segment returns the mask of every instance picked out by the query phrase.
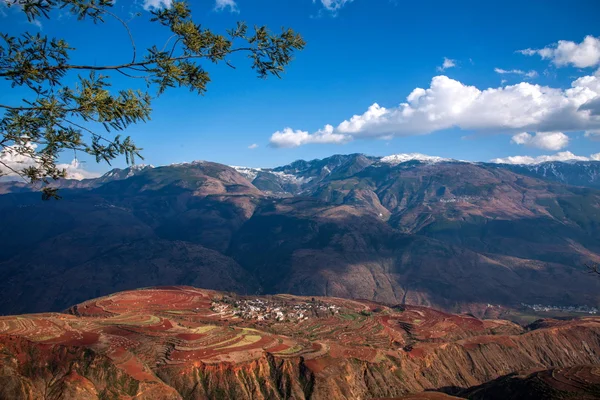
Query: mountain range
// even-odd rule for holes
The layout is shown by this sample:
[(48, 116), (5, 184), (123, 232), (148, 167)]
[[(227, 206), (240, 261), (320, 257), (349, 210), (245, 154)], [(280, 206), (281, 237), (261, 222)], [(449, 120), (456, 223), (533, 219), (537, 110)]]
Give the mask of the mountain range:
[(203, 161), (159, 167), (145, 166), (114, 170), (97, 179), (58, 181), (63, 199), (44, 203), (33, 187), (16, 182), (0, 182), (0, 242), (4, 244), (0, 257), (0, 313), (56, 311), (91, 298), (123, 290), (159, 285), (187, 285), (248, 294), (286, 293), (366, 299), (391, 304), (415, 304), (484, 316), (494, 312), (494, 307), (517, 307), (524, 304), (597, 307), (600, 303), (600, 281), (587, 274), (585, 264), (600, 262), (600, 162), (554, 162), (532, 165), (474, 163), (413, 154), (379, 157), (352, 153), (265, 169), (234, 167)]

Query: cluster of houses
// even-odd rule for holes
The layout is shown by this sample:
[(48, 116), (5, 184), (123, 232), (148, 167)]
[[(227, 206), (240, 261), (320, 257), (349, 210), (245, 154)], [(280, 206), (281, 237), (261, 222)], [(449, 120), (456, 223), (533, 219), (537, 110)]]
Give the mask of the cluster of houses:
[(582, 306), (556, 306), (536, 304), (531, 305), (523, 303), (520, 304), (524, 307), (529, 308), (537, 312), (544, 312), (555, 311), (575, 313), (597, 314), (598, 309), (594, 307)]
[(481, 199), (481, 197), (479, 196), (456, 196), (458, 197), (440, 198), (438, 202), (445, 203), (468, 202), (473, 202)]
[(236, 299), (225, 297), (219, 300), (213, 300), (211, 307), (212, 311), (220, 314), (224, 316), (229, 315), (244, 319), (262, 321), (277, 321), (284, 322), (305, 320), (311, 318), (321, 318), (331, 316), (339, 313), (340, 307), (318, 301), (304, 302), (295, 302), (273, 301), (262, 299)]

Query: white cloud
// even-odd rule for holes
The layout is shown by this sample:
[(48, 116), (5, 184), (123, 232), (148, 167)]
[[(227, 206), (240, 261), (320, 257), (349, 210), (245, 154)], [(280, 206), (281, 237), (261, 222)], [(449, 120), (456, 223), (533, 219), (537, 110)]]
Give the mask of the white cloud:
[(259, 147), (259, 145), (255, 143), (254, 143), (250, 145), (249, 144), (248, 149), (254, 150), (252, 149), (255, 149)]
[[(354, 0), (318, 0), (322, 5), (325, 9), (333, 13), (335, 13), (340, 9), (347, 4), (352, 2)], [(317, 0), (313, 0), (313, 4), (317, 2)]]
[(569, 137), (561, 132), (539, 132), (534, 135), (524, 132), (512, 136), (511, 142), (521, 145), (548, 150), (557, 151), (567, 146), (569, 142)]
[(532, 70), (528, 71), (519, 70), (519, 69), (506, 70), (499, 68), (495, 68), (494, 71), (499, 74), (514, 74), (521, 75), (525, 76), (529, 78), (534, 78), (538, 76), (538, 75), (537, 71)]
[(143, 2), (142, 7), (146, 10), (158, 9), (163, 8), (167, 8), (171, 7), (172, 3), (172, 0), (143, 0)]
[(351, 136), (343, 134), (333, 133), (333, 128), (330, 124), (323, 129), (311, 134), (305, 131), (295, 130), (288, 128), (276, 132), (271, 136), (270, 143), (271, 147), (284, 148), (290, 148), (313, 143), (325, 144), (329, 143), (338, 144), (342, 144), (351, 140), (352, 140)]
[(215, 6), (215, 10), (220, 11), (224, 10), (229, 7), (229, 11), (232, 12), (239, 13), (239, 10), (235, 0), (216, 0)]
[(481, 90), (474, 86), (466, 85), (459, 81), (441, 75), (433, 78), (428, 89), (416, 88), (407, 96), (406, 101), (396, 107), (386, 108), (375, 103), (365, 113), (356, 115), (334, 127), (329, 125), (313, 134), (304, 131), (288, 128), (282, 132), (276, 132), (271, 139), (272, 145), (277, 146), (281, 142), (287, 145), (279, 147), (293, 147), (308, 143), (344, 143), (355, 139), (382, 138), (390, 135), (398, 137), (425, 134), (455, 127), (479, 133), (503, 133), (514, 134), (522, 132), (569, 132), (600, 129), (600, 117), (593, 112), (594, 101), (600, 96), (600, 76), (584, 76), (572, 82), (571, 88), (562, 89), (522, 82), (518, 84)]
[(590, 112), (590, 115), (595, 116), (600, 116), (600, 97), (596, 97), (598, 98), (589, 101), (580, 107), (580, 110), (586, 110)]
[(497, 158), (489, 161), (493, 163), (512, 164), (539, 164), (544, 162), (557, 161), (600, 161), (600, 153), (593, 154), (588, 157), (582, 156), (578, 156), (568, 151), (564, 152), (560, 152), (553, 155), (544, 155), (535, 157), (527, 156), (512, 156), (504, 158)]
[(594, 67), (600, 64), (600, 39), (592, 36), (586, 36), (582, 42), (578, 44), (572, 41), (561, 40), (551, 46), (547, 46), (541, 49), (526, 49), (517, 51), (522, 54), (530, 56), (537, 54), (544, 59), (549, 59), (554, 64), (559, 67), (570, 65), (580, 68)]
[(600, 138), (600, 130), (587, 130), (589, 131), (585, 131), (584, 136), (587, 138), (594, 140), (599, 140)]
[(446, 57), (444, 57), (444, 60), (442, 66), (437, 67), (438, 72), (439, 71), (443, 71), (450, 68), (456, 67), (456, 60), (450, 59)]
[(70, 164), (57, 164), (58, 169), (65, 169), (67, 173), (66, 177), (69, 179), (73, 179), (78, 180), (94, 178), (99, 177), (101, 174), (85, 170), (81, 164), (77, 159), (73, 159)]
[[(24, 154), (20, 154), (16, 151), (17, 147), (15, 146), (8, 146), (0, 152), (0, 176), (8, 176), (19, 177), (13, 170), (19, 171), (25, 168), (37, 165), (34, 159)], [(34, 150), (38, 146), (36, 145), (29, 144), (28, 147)]]
[[(12, 170), (20, 171), (28, 167), (38, 166), (38, 162), (33, 158), (27, 155), (17, 153), (15, 150), (16, 146), (7, 146), (0, 154), (0, 177), (3, 180), (20, 180), (19, 175)], [(78, 159), (74, 159), (71, 163), (67, 163), (57, 164), (57, 168), (66, 170), (68, 179), (74, 179), (78, 180), (98, 177), (100, 174), (84, 170)], [(29, 147), (34, 150), (37, 148), (37, 144), (30, 144)]]
[(532, 137), (532, 135), (531, 135), (526, 132), (522, 132), (522, 133), (517, 134), (512, 137), (511, 142), (521, 145), (525, 144), (531, 141)]

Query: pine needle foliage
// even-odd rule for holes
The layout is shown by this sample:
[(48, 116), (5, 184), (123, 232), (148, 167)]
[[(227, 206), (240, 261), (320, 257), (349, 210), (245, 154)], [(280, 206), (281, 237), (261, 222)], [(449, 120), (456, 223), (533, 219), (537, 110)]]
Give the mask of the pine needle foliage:
[[(61, 9), (70, 13), (80, 20), (88, 20), (100, 25), (111, 17), (123, 25), (131, 43), (132, 58), (117, 65), (83, 65), (70, 62), (75, 50), (63, 39), (53, 38), (41, 33), (25, 33), (17, 37), (0, 32), (0, 78), (13, 87), (25, 89), (29, 95), (18, 104), (0, 104), (0, 155), (4, 153), (22, 161), (22, 166), (6, 163), (0, 158), (0, 175), (17, 175), (33, 184), (40, 183), (44, 199), (59, 198), (56, 187), (50, 183), (66, 176), (66, 170), (57, 167), (57, 161), (62, 151), (84, 152), (95, 157), (96, 161), (109, 163), (118, 157), (125, 157), (128, 164), (134, 164), (142, 149), (135, 145), (131, 138), (120, 133), (133, 124), (145, 122), (150, 118), (152, 101), (169, 89), (183, 87), (201, 95), (206, 91), (211, 78), (202, 65), (209, 62), (236, 68), (226, 58), (234, 53), (245, 53), (251, 61), (251, 67), (261, 79), (273, 75), (279, 78), (297, 50), (304, 49), (305, 43), (301, 36), (289, 28), (273, 35), (265, 26), (257, 26), (251, 29), (242, 21), (222, 35), (205, 28), (193, 21), (190, 8), (185, 1), (174, 1), (170, 7), (151, 11), (151, 19), (158, 29), (169, 30), (170, 39), (160, 45), (154, 45), (142, 52), (137, 49), (133, 35), (127, 23), (112, 11), (113, 2), (109, 0), (4, 0), (9, 7), (17, 7), (32, 22), (41, 18), (51, 18), (54, 11)], [(111, 90), (111, 74), (117, 73), (136, 81), (143, 80), (145, 90)], [(77, 77), (67, 79), (74, 72)]]

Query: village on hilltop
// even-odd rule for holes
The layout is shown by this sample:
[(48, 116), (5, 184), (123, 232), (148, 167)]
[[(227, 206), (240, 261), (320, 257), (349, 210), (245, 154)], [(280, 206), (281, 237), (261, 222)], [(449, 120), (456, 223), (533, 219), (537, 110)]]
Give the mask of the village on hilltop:
[(226, 296), (220, 299), (213, 299), (211, 305), (211, 310), (223, 316), (232, 316), (248, 320), (266, 321), (264, 320), (284, 322), (305, 320), (311, 318), (319, 318), (328, 317), (339, 313), (340, 307), (335, 305), (329, 304), (319, 301), (303, 302), (299, 303), (295, 302), (275, 301), (260, 299), (236, 299)]

